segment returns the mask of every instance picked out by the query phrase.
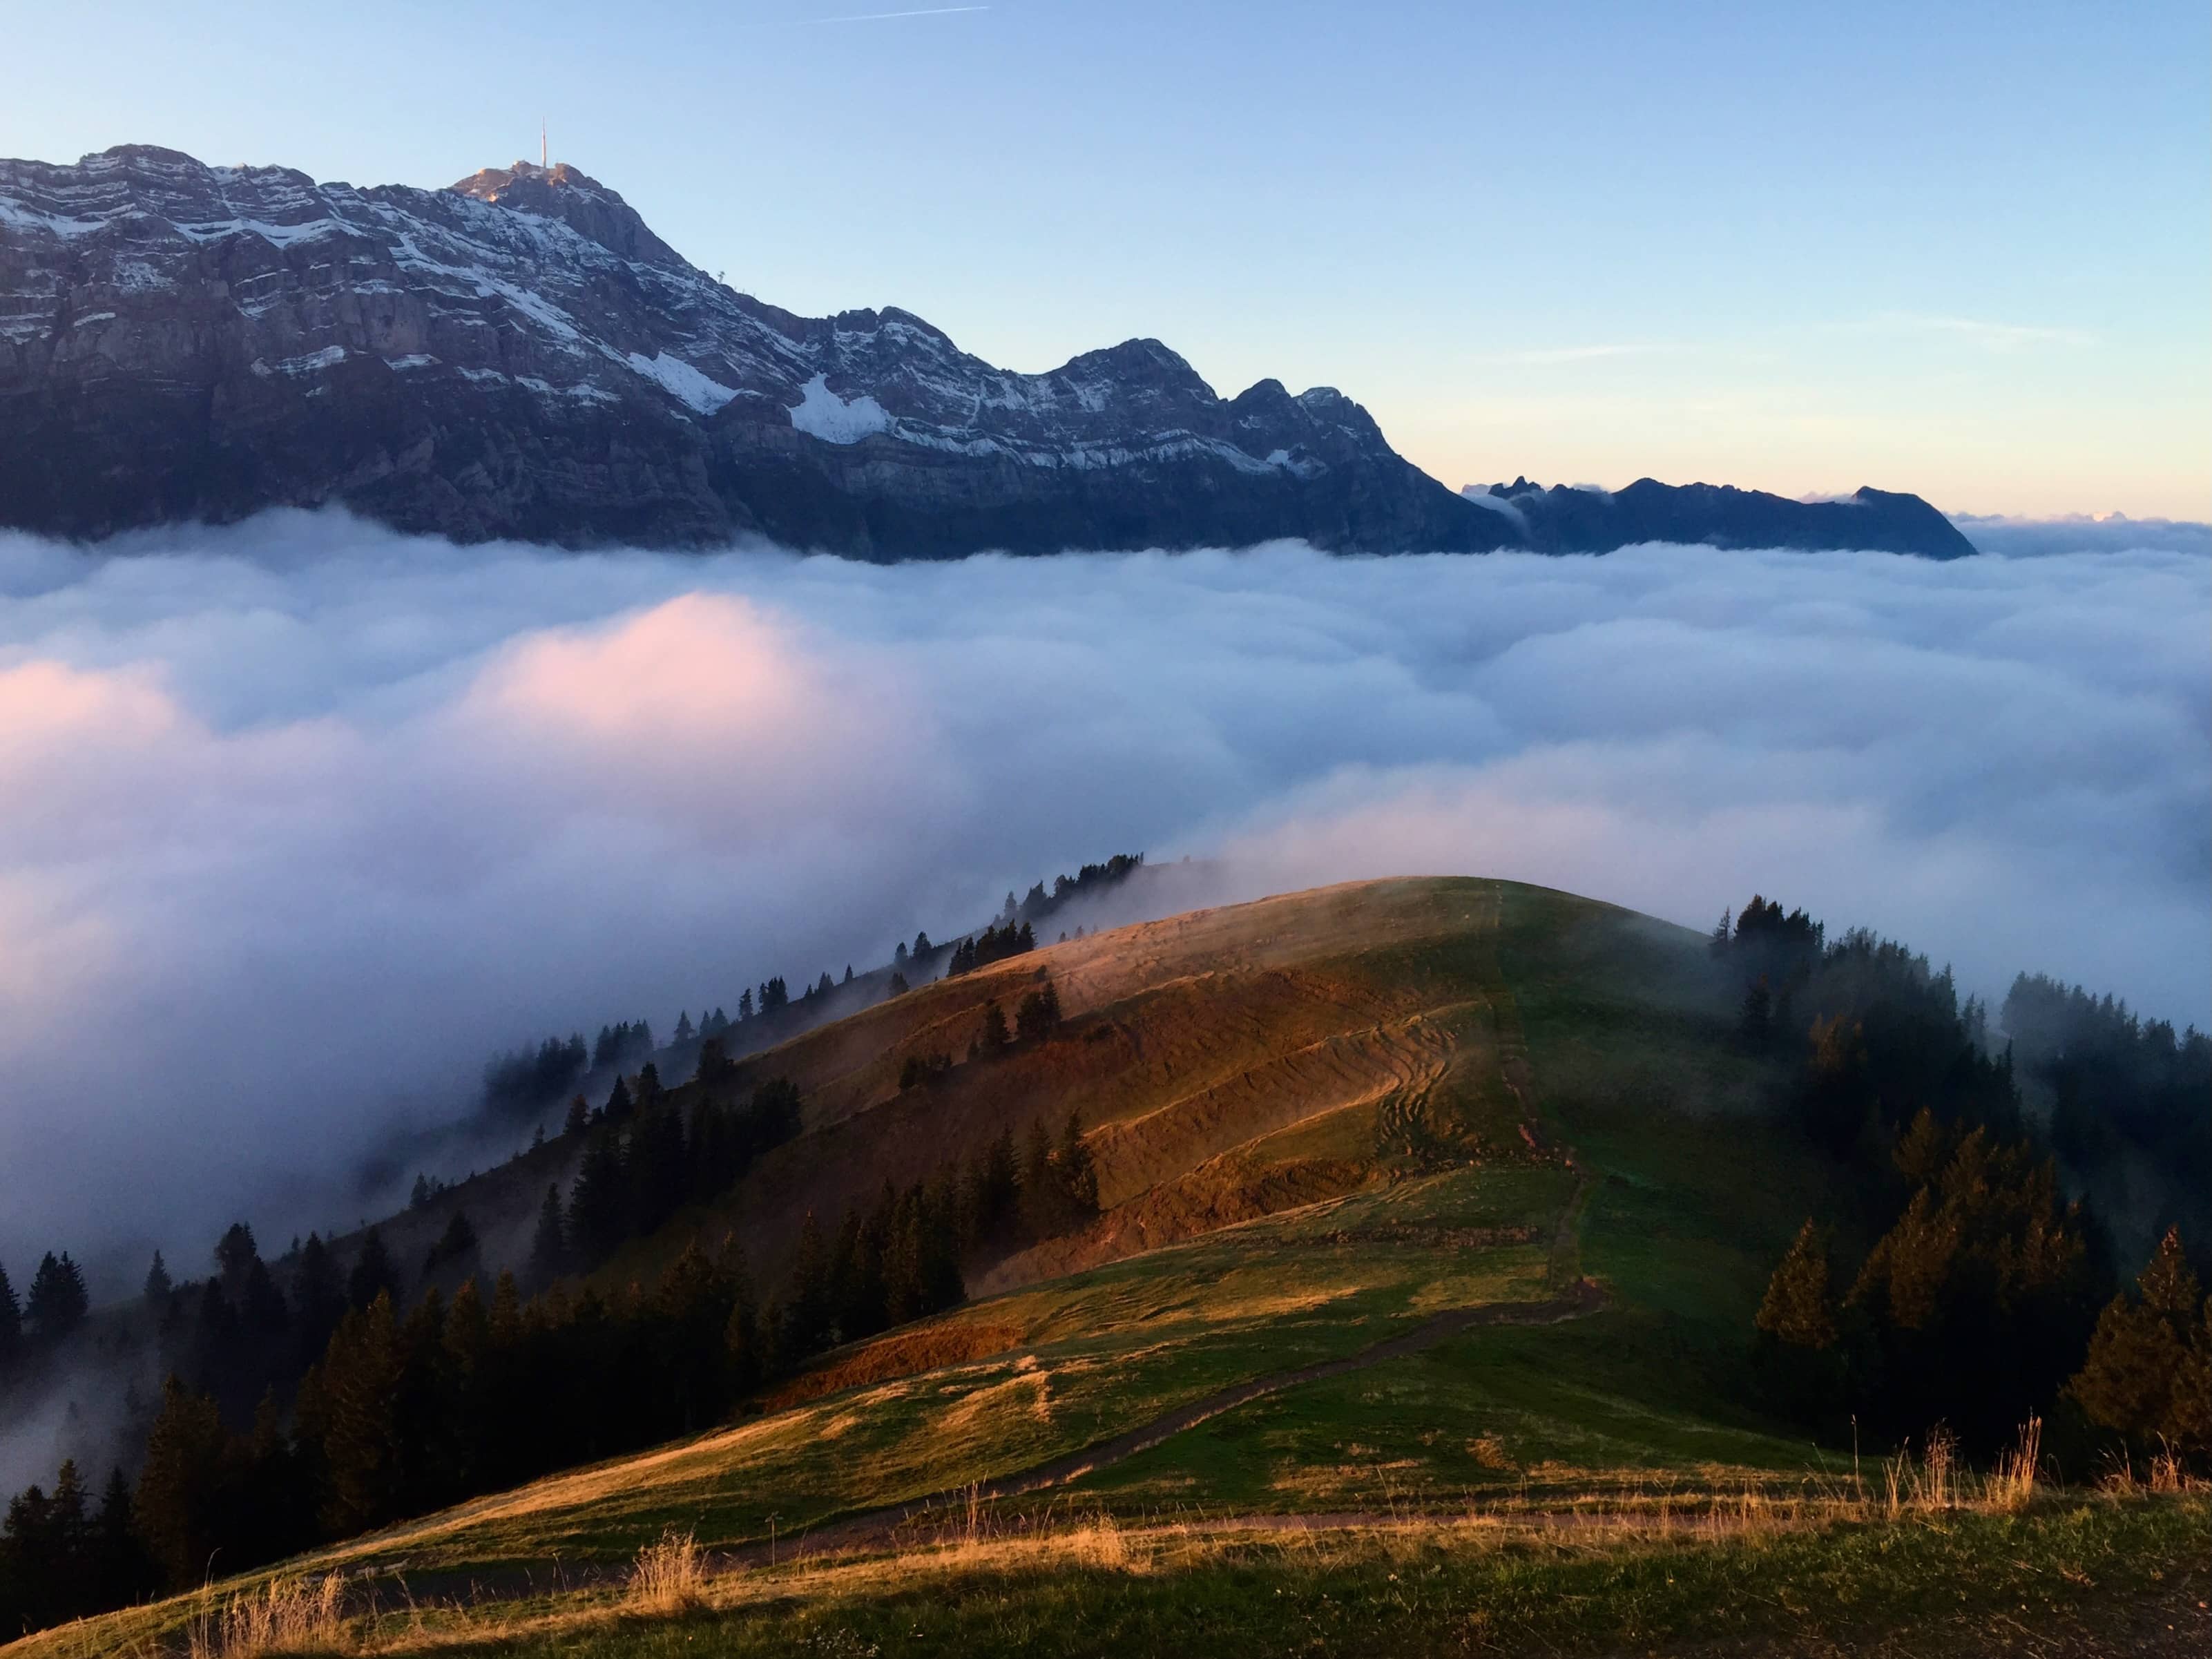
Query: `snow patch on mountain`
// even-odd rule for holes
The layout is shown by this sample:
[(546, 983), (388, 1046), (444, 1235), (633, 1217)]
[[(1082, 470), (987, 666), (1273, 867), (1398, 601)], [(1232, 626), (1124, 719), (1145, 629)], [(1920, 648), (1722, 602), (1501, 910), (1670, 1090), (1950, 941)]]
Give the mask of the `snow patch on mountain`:
[(105, 221), (83, 219), (36, 211), (5, 198), (0, 198), (0, 225), (13, 229), (38, 228), (64, 239), (92, 234), (105, 228)]
[(865, 395), (848, 402), (828, 389), (826, 374), (817, 374), (801, 387), (802, 402), (788, 410), (793, 428), (826, 442), (847, 446), (891, 428), (891, 416), (872, 397)]
[(195, 222), (170, 222), (176, 233), (196, 242), (209, 242), (239, 234), (252, 234), (279, 248), (301, 241), (316, 240), (336, 233), (342, 228), (333, 218), (323, 217), (296, 224), (283, 224), (243, 217), (227, 220)]
[(649, 358), (633, 351), (626, 361), (639, 374), (656, 382), (680, 401), (701, 414), (713, 414), (737, 396), (736, 391), (714, 380), (689, 363), (660, 352)]
[(344, 348), (334, 345), (314, 352), (272, 362), (262, 358), (256, 358), (250, 366), (252, 373), (264, 379), (280, 373), (289, 375), (312, 374), (332, 367), (345, 360), (348, 355)]

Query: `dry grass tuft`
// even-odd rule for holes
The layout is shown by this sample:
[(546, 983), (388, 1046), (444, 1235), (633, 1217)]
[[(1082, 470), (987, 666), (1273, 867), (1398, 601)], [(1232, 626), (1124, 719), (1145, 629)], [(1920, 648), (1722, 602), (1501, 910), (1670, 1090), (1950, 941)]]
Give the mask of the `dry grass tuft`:
[(2155, 1494), (2191, 1494), (2204, 1491), (2208, 1483), (2191, 1472), (2170, 1443), (2161, 1440), (2160, 1450), (2151, 1455), (2148, 1468), (2139, 1476), (2131, 1458), (2124, 1449), (2112, 1456), (2106, 1472), (2098, 1483), (2100, 1489), (2113, 1498), (2130, 1496), (2144, 1490)]
[(189, 1628), (187, 1651), (190, 1659), (253, 1659), (262, 1655), (333, 1653), (345, 1650), (346, 1633), (342, 1611), (343, 1576), (333, 1571), (318, 1579), (287, 1578), (271, 1580), (259, 1593), (247, 1592), (203, 1613)]
[(1887, 1498), (1885, 1508), (1887, 1517), (1895, 1521), (1908, 1510), (1945, 1510), (1958, 1508), (1965, 1496), (1954, 1437), (1948, 1428), (1939, 1424), (1929, 1434), (1926, 1448), (1916, 1460), (1908, 1443), (1883, 1465)]
[(1070, 1559), (1082, 1566), (1105, 1571), (1127, 1571), (1133, 1568), (1133, 1550), (1121, 1526), (1109, 1516), (1102, 1515), (1062, 1535), (1061, 1544)]
[(671, 1528), (659, 1540), (641, 1551), (629, 1577), (629, 1601), (636, 1609), (659, 1614), (674, 1614), (703, 1604), (708, 1576), (704, 1554), (690, 1532), (678, 1533)]
[(2198, 1484), (2188, 1473), (2171, 1445), (2162, 1441), (2160, 1451), (2151, 1460), (2148, 1485), (2154, 1493), (2177, 1493), (2197, 1489)]
[(2009, 1513), (2026, 1509), (2033, 1499), (2040, 1457), (2041, 1418), (2032, 1415), (2021, 1429), (2018, 1447), (2001, 1457), (1987, 1489), (1985, 1500), (1991, 1507)]

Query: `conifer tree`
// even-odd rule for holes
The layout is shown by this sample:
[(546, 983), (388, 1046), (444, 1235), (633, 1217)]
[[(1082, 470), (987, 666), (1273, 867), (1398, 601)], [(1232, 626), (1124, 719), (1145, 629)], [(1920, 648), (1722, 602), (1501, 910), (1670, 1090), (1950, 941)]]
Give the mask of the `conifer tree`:
[(2189, 1262), (2178, 1225), (2168, 1230), (2137, 1282), (2145, 1309), (2166, 1321), (2178, 1337), (2185, 1338), (2195, 1327), (2203, 1298), (2199, 1282)]
[(987, 1054), (1002, 1050), (1007, 1046), (1010, 1039), (1006, 1018), (996, 1000), (993, 1000), (986, 1002), (977, 1039), (982, 1050)]
[(1947, 1291), (1963, 1239), (1955, 1218), (1946, 1214), (1932, 1188), (1923, 1188), (1914, 1193), (1903, 1215), (1878, 1242), (1854, 1282), (1848, 1300), (1850, 1305), (1864, 1309), (1880, 1323), (1908, 1333), (1934, 1329), (1948, 1304)]
[(119, 1465), (112, 1468), (92, 1528), (93, 1575), (95, 1590), (92, 1610), (123, 1607), (151, 1593), (158, 1586), (153, 1563), (147, 1556), (134, 1525), (131, 1486)]
[(204, 1387), (210, 1373), (230, 1369), (241, 1334), (236, 1308), (224, 1291), (221, 1279), (213, 1277), (201, 1282), (192, 1340), (197, 1373)]
[(617, 1075), (604, 1109), (604, 1121), (611, 1126), (622, 1124), (634, 1115), (633, 1098), (626, 1081)]
[(304, 1365), (320, 1355), (349, 1303), (333, 1255), (317, 1232), (311, 1232), (300, 1253), (293, 1287), (297, 1349)]
[(43, 1340), (58, 1340), (76, 1328), (85, 1319), (89, 1308), (88, 1293), (81, 1271), (65, 1251), (58, 1256), (50, 1251), (44, 1256), (33, 1279), (24, 1310), (28, 1322)]
[(1041, 1118), (1032, 1121), (1024, 1143), (1019, 1171), (1019, 1209), (1024, 1232), (1034, 1241), (1053, 1237), (1060, 1231), (1061, 1220), (1060, 1194), (1053, 1176), (1051, 1138)]
[(246, 1271), (240, 1297), (240, 1311), (245, 1329), (258, 1335), (271, 1336), (282, 1334), (291, 1323), (291, 1310), (266, 1264), (256, 1255)]
[(434, 1242), (426, 1255), (422, 1276), (427, 1279), (442, 1267), (471, 1258), (478, 1249), (478, 1236), (465, 1211), (456, 1209), (438, 1239)]
[[(58, 1468), (50, 1514), (54, 1539), (65, 1562), (62, 1570), (66, 1579), (78, 1578), (89, 1528), (86, 1488), (74, 1458), (64, 1458)], [(65, 1584), (69, 1601), (77, 1601), (78, 1584)]]
[(16, 1294), (3, 1267), (0, 1267), (0, 1370), (3, 1370), (19, 1357), (23, 1345), (22, 1313)]
[(447, 1480), (456, 1497), (480, 1489), (479, 1478), (497, 1431), (490, 1419), (494, 1381), (494, 1346), (491, 1317), (474, 1278), (463, 1281), (447, 1310), (441, 1337), (443, 1351), (441, 1370), (445, 1397), (438, 1432), (444, 1455), (452, 1460)]
[(1048, 979), (1042, 988), (1025, 994), (1017, 1009), (1015, 1027), (1018, 1036), (1024, 1043), (1042, 1041), (1049, 1036), (1057, 1027), (1061, 1018), (1056, 989)]
[(214, 1249), (214, 1259), (227, 1291), (235, 1297), (242, 1289), (246, 1277), (252, 1263), (260, 1260), (257, 1243), (250, 1225), (243, 1222), (234, 1222), (227, 1229)]
[(569, 1199), (567, 1233), (570, 1267), (595, 1264), (618, 1246), (624, 1237), (631, 1210), (627, 1197), (622, 1148), (616, 1135), (604, 1131), (593, 1138), (580, 1164)]
[[(1916, 1115), (1893, 1151), (1892, 1161), (1899, 1172), (1912, 1188), (1934, 1187), (1953, 1152), (1954, 1137), (1925, 1106)], [(1827, 1028), (1815, 1024), (1816, 1048), (1824, 1043)]]
[(641, 1116), (629, 1144), (627, 1163), (629, 1201), (629, 1228), (632, 1237), (652, 1234), (682, 1206), (690, 1183), (682, 1111), (672, 1104), (661, 1103)]
[(2137, 1281), (2137, 1296), (2119, 1293), (2100, 1315), (2081, 1370), (2067, 1386), (2093, 1422), (2117, 1431), (2145, 1450), (2162, 1441), (2177, 1451), (2199, 1457), (2212, 1452), (2212, 1311), (2187, 1261), (2177, 1227), (2167, 1231)]
[(651, 1304), (661, 1340), (654, 1381), (664, 1405), (665, 1421), (688, 1433), (708, 1425), (721, 1414), (727, 1395), (728, 1367), (725, 1338), (732, 1304), (732, 1290), (726, 1274), (708, 1257), (695, 1238), (663, 1274)]
[(434, 1287), (426, 1291), (400, 1322), (396, 1337), (400, 1373), (392, 1410), (396, 1433), (394, 1497), (389, 1513), (392, 1518), (442, 1506), (456, 1496), (454, 1481), (462, 1453), (455, 1445), (450, 1356), (447, 1344), (447, 1308), (442, 1294)]
[(732, 1389), (740, 1394), (749, 1392), (759, 1383), (768, 1373), (762, 1348), (760, 1316), (748, 1290), (737, 1294), (724, 1330), (725, 1359)]
[(353, 1310), (364, 1310), (381, 1295), (397, 1301), (402, 1293), (398, 1273), (376, 1226), (367, 1230), (357, 1257), (348, 1279), (348, 1300)]
[(179, 1591), (200, 1583), (211, 1556), (223, 1541), (221, 1527), (222, 1474), (228, 1440), (214, 1400), (189, 1390), (173, 1375), (164, 1384), (162, 1405), (150, 1429), (133, 1506), (136, 1532), (147, 1546), (168, 1589)]
[(817, 1352), (828, 1345), (832, 1314), (830, 1299), (828, 1248), (817, 1217), (810, 1211), (803, 1224), (784, 1300), (779, 1344), (779, 1361), (787, 1367)]
[(489, 1317), (492, 1341), (495, 1349), (513, 1350), (520, 1346), (524, 1331), (521, 1295), (516, 1278), (511, 1270), (502, 1270), (496, 1279)]
[(1747, 989), (1742, 1003), (1739, 1023), (1739, 1036), (1747, 1047), (1763, 1048), (1771, 1039), (1772, 1026), (1772, 994), (1765, 976), (1761, 974)]
[(1065, 1226), (1079, 1226), (1097, 1217), (1099, 1207), (1097, 1175), (1094, 1161), (1084, 1137), (1079, 1115), (1071, 1109), (1065, 1123), (1060, 1140), (1053, 1157), (1053, 1173), (1063, 1198)]
[(145, 1303), (158, 1312), (166, 1310), (173, 1291), (173, 1283), (161, 1251), (157, 1248), (143, 1282), (143, 1294)]
[(1772, 1276), (1754, 1322), (1759, 1330), (1778, 1341), (1819, 1352), (1832, 1347), (1838, 1340), (1837, 1312), (1826, 1236), (1809, 1218)]
[(403, 1362), (392, 1296), (381, 1290), (366, 1309), (349, 1311), (341, 1322), (321, 1362), (301, 1387), (301, 1417), (304, 1433), (314, 1440), (325, 1483), (324, 1523), (340, 1536), (364, 1530), (397, 1516), (402, 1492), (399, 1421)]
[(969, 1251), (1001, 1243), (1013, 1218), (1019, 1197), (1020, 1165), (1010, 1130), (1003, 1130), (969, 1165), (959, 1188), (958, 1243), (963, 1251)]
[(539, 1209), (529, 1257), (529, 1272), (534, 1287), (541, 1289), (554, 1283), (568, 1271), (569, 1255), (565, 1218), (557, 1185), (549, 1185)]

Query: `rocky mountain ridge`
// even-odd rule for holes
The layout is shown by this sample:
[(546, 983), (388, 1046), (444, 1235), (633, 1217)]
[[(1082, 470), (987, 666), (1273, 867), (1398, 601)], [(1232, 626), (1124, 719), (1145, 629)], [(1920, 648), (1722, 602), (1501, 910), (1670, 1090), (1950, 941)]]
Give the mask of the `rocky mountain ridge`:
[(1513, 483), (1463, 488), (1462, 498), (1510, 519), (1535, 550), (1555, 553), (1605, 552), (1640, 542), (1703, 543), (1725, 548), (1774, 547), (1887, 551), (1943, 558), (1965, 556), (1976, 551), (1961, 532), (1919, 496), (1863, 486), (1850, 496), (1820, 500), (1800, 500), (1724, 485), (1668, 486), (1646, 477), (1615, 492), (1589, 486), (1543, 486), (1517, 477)]
[[(1329, 387), (1293, 395), (1273, 380), (1224, 399), (1159, 341), (1131, 340), (1037, 375), (995, 369), (915, 315), (890, 307), (809, 319), (732, 290), (682, 259), (616, 192), (568, 165), (483, 170), (444, 190), (322, 183), (282, 167), (211, 167), (173, 150), (126, 145), (67, 165), (0, 160), (0, 525), (79, 538), (178, 520), (236, 519), (268, 507), (338, 505), (410, 532), (584, 544), (708, 545), (748, 535), (874, 559), (951, 556), (974, 551), (1239, 544), (1292, 536), (1340, 551), (1574, 549), (1653, 538), (1662, 520), (1682, 539), (1838, 545), (1777, 496), (1645, 499), (1601, 509), (1549, 492), (1463, 500), (1396, 455), (1364, 409)], [(1945, 556), (1969, 550), (1941, 515), (1914, 497), (1883, 497), (1849, 522), (1858, 544)], [(1738, 535), (1733, 520), (1753, 517), (1785, 533)]]

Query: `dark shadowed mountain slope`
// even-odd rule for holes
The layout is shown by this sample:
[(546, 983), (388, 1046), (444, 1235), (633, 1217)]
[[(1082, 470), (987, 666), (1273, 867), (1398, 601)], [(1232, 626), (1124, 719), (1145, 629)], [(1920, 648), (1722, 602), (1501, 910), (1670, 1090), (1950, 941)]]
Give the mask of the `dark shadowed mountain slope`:
[[(0, 525), (81, 538), (182, 520), (229, 520), (269, 507), (337, 504), (407, 531), (574, 544), (708, 544), (746, 533), (881, 560), (976, 551), (1234, 544), (1295, 536), (1336, 550), (1477, 550), (1504, 546), (1595, 547), (1646, 538), (1760, 540), (1735, 526), (1810, 510), (1767, 496), (1674, 500), (1649, 523), (1622, 506), (1551, 538), (1455, 495), (1396, 455), (1363, 408), (1327, 387), (1294, 395), (1271, 380), (1225, 400), (1159, 342), (1133, 340), (1036, 375), (994, 369), (916, 316), (892, 308), (807, 319), (733, 291), (684, 261), (613, 191), (568, 166), (484, 170), (444, 191), (320, 184), (284, 167), (210, 167), (175, 151), (127, 145), (65, 166), (0, 160)], [(1884, 497), (1871, 545), (1946, 555), (1957, 533), (1916, 497)]]
[(1862, 488), (1849, 498), (1806, 501), (1761, 492), (1703, 483), (1672, 487), (1645, 477), (1616, 492), (1565, 486), (1546, 487), (1517, 478), (1513, 483), (1468, 488), (1466, 498), (1510, 520), (1534, 550), (1554, 553), (1603, 552), (1638, 542), (1701, 543), (1725, 548), (1861, 549), (1949, 558), (1970, 556), (1977, 550), (1945, 516), (1917, 495)]

